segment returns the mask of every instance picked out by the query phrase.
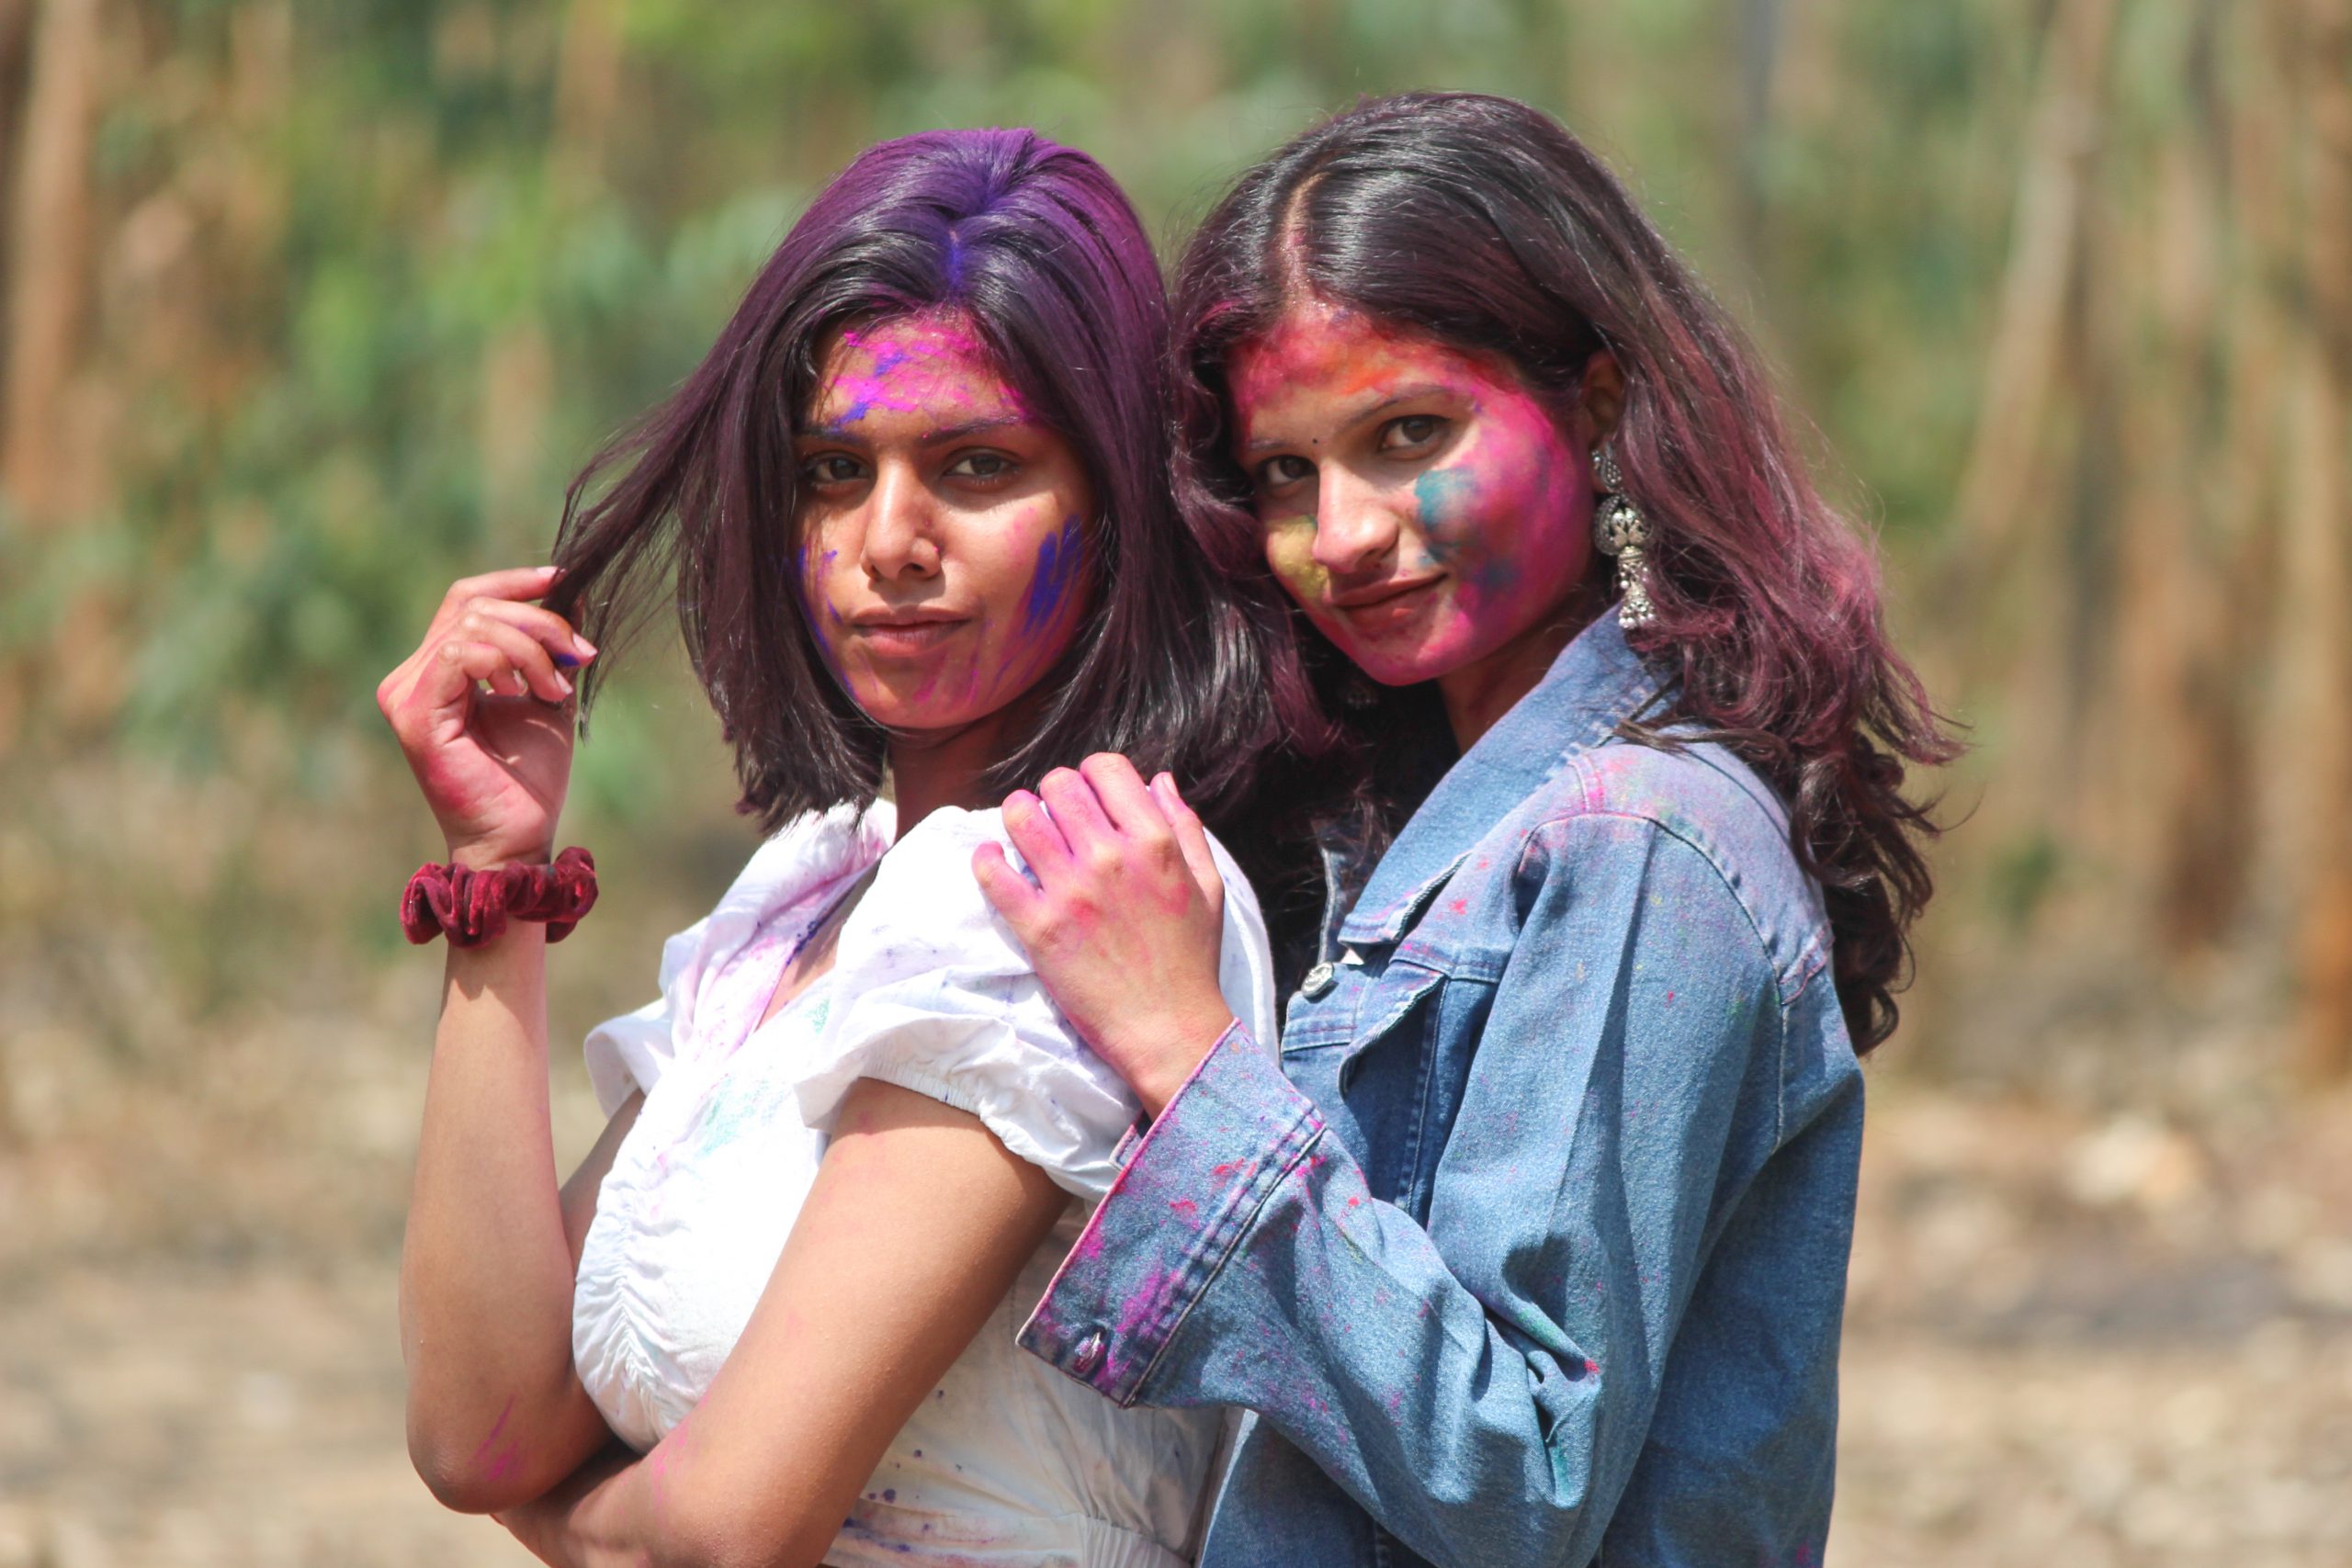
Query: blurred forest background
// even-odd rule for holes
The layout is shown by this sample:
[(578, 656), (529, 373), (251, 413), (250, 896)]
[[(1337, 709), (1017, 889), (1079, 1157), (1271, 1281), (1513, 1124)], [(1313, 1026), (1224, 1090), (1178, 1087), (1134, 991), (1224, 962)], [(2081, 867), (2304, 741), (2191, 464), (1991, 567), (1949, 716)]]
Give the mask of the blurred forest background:
[[(1883, 537), (1897, 623), (1976, 748), (1939, 786), (1953, 820), (1903, 1032), (1879, 1054), (1850, 1322), (1837, 1563), (2342, 1563), (2352, 1560), (2352, 0), (1020, 0), (725, 6), (688, 0), (0, 0), (0, 1564), (518, 1562), (493, 1525), (438, 1514), (402, 1458), (391, 1283), (439, 964), (400, 940), (393, 895), (437, 845), (370, 696), (452, 576), (544, 556), (565, 480), (598, 441), (690, 368), (801, 201), (867, 141), (935, 124), (1031, 123), (1095, 152), (1124, 180), (1169, 247), (1248, 160), (1359, 93), (1429, 85), (1509, 92), (1554, 110), (1610, 156), (1781, 367), (1835, 490)], [(581, 759), (565, 839), (596, 848), (606, 901), (556, 964), (556, 1100), (562, 1146), (584, 1149), (594, 1115), (569, 1041), (650, 987), (659, 938), (697, 916), (749, 851), (713, 720), (671, 656), (627, 671)]]

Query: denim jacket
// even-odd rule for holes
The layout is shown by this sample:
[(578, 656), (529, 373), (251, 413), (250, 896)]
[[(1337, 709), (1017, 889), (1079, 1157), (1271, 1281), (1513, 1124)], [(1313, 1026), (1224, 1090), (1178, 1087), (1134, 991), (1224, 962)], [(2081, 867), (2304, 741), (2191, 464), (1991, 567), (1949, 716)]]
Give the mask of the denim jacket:
[(1664, 750), (1611, 735), (1659, 685), (1605, 615), (1448, 773), (1380, 862), (1288, 1007), (1278, 1071), (1234, 1027), (1149, 1128), (1021, 1335), (1027, 1349), (1120, 1403), (1246, 1408), (1200, 1560), (1212, 1568), (1345, 1565), (1818, 1564), (1825, 1543), (1834, 1471), (1837, 1360), (1861, 1127), (1861, 1079), (1836, 997), (1820, 889), (1794, 863), (1782, 804), (1736, 756), (1706, 743)]

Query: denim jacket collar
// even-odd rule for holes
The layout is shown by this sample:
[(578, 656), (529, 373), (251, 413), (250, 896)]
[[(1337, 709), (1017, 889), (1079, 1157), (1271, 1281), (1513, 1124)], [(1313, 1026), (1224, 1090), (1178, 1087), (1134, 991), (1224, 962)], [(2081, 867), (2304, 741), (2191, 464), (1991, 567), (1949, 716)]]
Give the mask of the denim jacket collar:
[(1570, 754), (1595, 744), (1657, 693), (1662, 683), (1629, 645), (1613, 610), (1607, 610), (1563, 649), (1544, 677), (1453, 764), (1382, 857), (1339, 931), (1340, 940), (1351, 946), (1393, 943), (1474, 846), (1515, 807), (1559, 771)]

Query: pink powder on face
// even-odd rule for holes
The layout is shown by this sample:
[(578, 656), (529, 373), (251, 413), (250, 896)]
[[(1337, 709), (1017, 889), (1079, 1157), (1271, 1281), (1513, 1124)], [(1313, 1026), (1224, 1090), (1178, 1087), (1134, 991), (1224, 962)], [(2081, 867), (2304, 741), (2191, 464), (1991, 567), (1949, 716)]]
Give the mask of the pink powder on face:
[[(817, 393), (818, 428), (842, 431), (878, 412), (913, 413), (935, 419), (942, 427), (956, 423), (959, 413), (1027, 420), (1032, 416), (1016, 391), (993, 373), (993, 355), (967, 317), (958, 310), (942, 310), (844, 329), (828, 359), (833, 369)], [(977, 366), (987, 372), (979, 378), (971, 374)]]
[[(1495, 653), (1553, 616), (1576, 592), (1589, 569), (1592, 495), (1580, 446), (1505, 363), (1323, 301), (1309, 301), (1286, 313), (1266, 334), (1238, 346), (1228, 360), (1240, 459), (1261, 481), (1259, 504), (1270, 564), (1318, 627), (1374, 678), (1392, 684), (1438, 678)], [(1419, 445), (1403, 438), (1419, 417), (1441, 434)], [(1349, 599), (1400, 590), (1379, 605), (1350, 605)], [(1305, 465), (1313, 479), (1283, 481)]]
[[(1022, 694), (1065, 652), (1086, 612), (1092, 578), (1082, 519), (1093, 504), (1082, 466), (1063, 438), (1039, 425), (1016, 389), (1003, 379), (981, 335), (962, 313), (940, 310), (845, 329), (826, 348), (819, 389), (797, 443), (812, 472), (797, 517), (804, 593), (825, 662), (861, 709), (892, 729), (914, 733), (957, 728), (995, 713)], [(935, 626), (920, 633), (875, 631), (869, 620), (877, 615), (933, 615)]]

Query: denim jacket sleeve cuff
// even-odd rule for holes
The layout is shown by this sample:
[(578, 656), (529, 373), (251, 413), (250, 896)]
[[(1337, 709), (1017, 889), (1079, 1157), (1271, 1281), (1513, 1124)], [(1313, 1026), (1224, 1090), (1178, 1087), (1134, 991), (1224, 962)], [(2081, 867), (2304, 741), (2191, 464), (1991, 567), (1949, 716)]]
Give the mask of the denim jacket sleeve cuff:
[(1195, 1303), (1210, 1286), (1267, 1200), (1321, 1138), (1324, 1122), (1242, 1024), (1234, 1022), (1147, 1131), (1019, 1335), (1021, 1347), (1124, 1406), (1132, 1404)]

